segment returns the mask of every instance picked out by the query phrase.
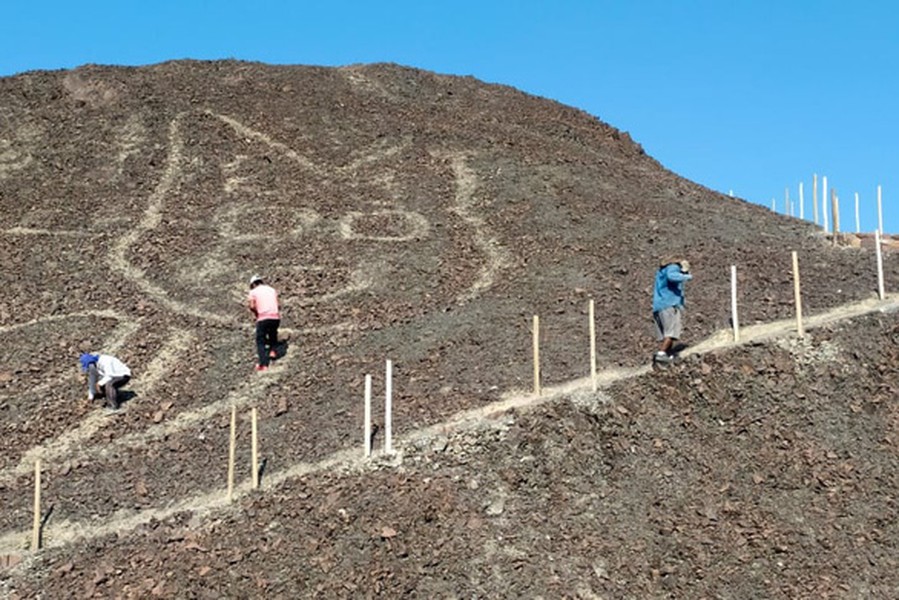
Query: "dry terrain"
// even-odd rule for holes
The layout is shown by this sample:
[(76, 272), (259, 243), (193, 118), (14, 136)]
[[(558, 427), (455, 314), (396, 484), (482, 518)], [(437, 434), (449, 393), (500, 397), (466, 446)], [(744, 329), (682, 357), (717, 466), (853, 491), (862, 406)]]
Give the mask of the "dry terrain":
[[(578, 110), (505, 87), (386, 64), (332, 68), (183, 61), (138, 68), (94, 66), (0, 78), (0, 553), (0, 596), (39, 597), (795, 598), (899, 598), (897, 413), (899, 327), (894, 299), (878, 304), (875, 254), (869, 240), (827, 237), (812, 225), (680, 179), (646, 154), (628, 135)], [(661, 256), (688, 256), (696, 278), (688, 286), (687, 349), (680, 364), (656, 373), (648, 370), (651, 281)], [(280, 291), (289, 351), (268, 374), (253, 373), (252, 321), (243, 305), (249, 275), (259, 272)], [(75, 365), (84, 350), (111, 352), (132, 366), (134, 377), (124, 409), (112, 417), (87, 399)], [(362, 460), (363, 377), (372, 373), (380, 425), (385, 359), (393, 360), (395, 455)], [(43, 460), (44, 550), (29, 553), (34, 460)], [(741, 324), (759, 327), (743, 346), (729, 345), (730, 265), (738, 265)], [(237, 499), (224, 502), (230, 410), (239, 411)], [(257, 407), (263, 463), (262, 490), (250, 491), (248, 410)], [(799, 255), (808, 335), (798, 339), (787, 320), (794, 315), (791, 252)], [(531, 316), (540, 314), (543, 397), (532, 398)], [(590, 390), (587, 308), (595, 300), (600, 390)], [(899, 262), (888, 248), (884, 260), (886, 290), (899, 288)]]

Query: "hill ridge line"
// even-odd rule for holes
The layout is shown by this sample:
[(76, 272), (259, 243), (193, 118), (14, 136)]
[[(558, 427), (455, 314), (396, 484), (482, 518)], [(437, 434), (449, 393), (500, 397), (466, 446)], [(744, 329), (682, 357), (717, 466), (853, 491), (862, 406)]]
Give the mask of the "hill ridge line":
[[(589, 390), (592, 385), (591, 377), (587, 376), (544, 388), (542, 394), (537, 396), (513, 389), (506, 393), (504, 398), (484, 406), (459, 412), (442, 422), (426, 426), (398, 438), (394, 455), (374, 454), (370, 460), (362, 456), (361, 448), (344, 448), (314, 462), (301, 461), (266, 477), (266, 487), (273, 488), (291, 479), (326, 470), (340, 470), (346, 473), (360, 472), (384, 465), (402, 465), (404, 446), (461, 431), (489, 427), (496, 416), (515, 409), (527, 410), (558, 399), (573, 392)], [(134, 511), (121, 511), (97, 521), (62, 521), (46, 529), (44, 548), (56, 548), (113, 534), (121, 535), (153, 520), (164, 520), (182, 512), (205, 516), (218, 509), (229, 507), (224, 487), (177, 500), (163, 507)], [(722, 330), (684, 351), (684, 355), (704, 354), (796, 334), (796, 319), (785, 319), (740, 328), (740, 341), (734, 341), (731, 330)], [(833, 323), (876, 312), (886, 313), (899, 311), (899, 294), (889, 294), (883, 301), (876, 298), (845, 304), (804, 319), (805, 329), (817, 328)], [(653, 367), (645, 365), (637, 367), (616, 367), (597, 373), (597, 389), (631, 378), (649, 373)], [(31, 536), (30, 529), (0, 533), (0, 552), (13, 552), (26, 548)], [(249, 478), (235, 486), (234, 498), (238, 499), (254, 491)], [(15, 569), (27, 568), (35, 554), (26, 557)]]

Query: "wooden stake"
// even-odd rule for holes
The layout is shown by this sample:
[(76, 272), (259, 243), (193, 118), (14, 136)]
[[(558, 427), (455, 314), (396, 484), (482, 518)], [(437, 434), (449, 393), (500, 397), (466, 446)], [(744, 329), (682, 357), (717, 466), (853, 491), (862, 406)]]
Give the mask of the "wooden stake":
[(33, 526), (31, 550), (36, 551), (40, 549), (41, 545), (41, 462), (39, 457), (35, 462), (34, 493), (33, 522)]
[(884, 300), (885, 296), (883, 268), (881, 240), (881, 233), (879, 230), (875, 232), (876, 255), (877, 263), (878, 285), (878, 295), (880, 300)]
[(818, 197), (818, 179), (817, 174), (813, 174), (813, 202), (814, 224), (818, 226), (819, 219), (817, 199)]
[(831, 203), (833, 222), (833, 231), (834, 235), (839, 234), (840, 230), (839, 209), (839, 202), (837, 192), (834, 187), (831, 192)]
[(591, 375), (592, 391), (597, 392), (597, 376), (596, 353), (596, 338), (595, 323), (594, 300), (590, 298), (589, 305), (589, 325), (590, 347), (590, 359)]
[(822, 180), (822, 215), (823, 229), (825, 233), (828, 233), (829, 228), (828, 227), (827, 199), (827, 177), (823, 175)]
[(803, 186), (803, 182), (799, 182), (799, 215), (800, 219), (804, 219), (804, 203)]
[(739, 343), (739, 325), (737, 305), (737, 269), (735, 265), (731, 265), (731, 294), (732, 322), (734, 341)]
[(539, 316), (535, 315), (533, 317), (533, 359), (534, 393), (537, 397), (541, 394), (540, 377), (539, 341)]
[(882, 203), (882, 190), (880, 184), (877, 187), (877, 199), (878, 221), (878, 229), (882, 235), (884, 233), (883, 228)]
[(859, 200), (859, 195), (857, 191), (855, 194), (855, 218), (856, 230), (855, 228), (856, 233), (860, 233), (860, 223)]
[(793, 216), (793, 210), (789, 194), (789, 187), (785, 187), (785, 210), (788, 216)]
[(228, 486), (227, 499), (229, 503), (233, 501), (233, 496), (235, 473), (236, 445), (236, 430), (237, 410), (236, 406), (232, 406), (230, 426), (229, 447), (228, 470)]
[(257, 416), (257, 410), (254, 406), (251, 410), (252, 446), (252, 483), (253, 489), (259, 489), (259, 475), (258, 452), (258, 439)]
[(804, 337), (804, 330), (802, 318), (802, 309), (800, 283), (798, 256), (796, 251), (792, 251), (792, 260), (794, 284), (794, 295), (796, 311), (797, 327), (797, 331), (799, 338)]
[(389, 454), (392, 453), (392, 365), (392, 361), (387, 359), (386, 364), (385, 389), (385, 415), (384, 419), (385, 427), (385, 442), (384, 451)]
[(372, 447), (371, 446), (371, 423), (372, 401), (371, 394), (372, 384), (371, 375), (366, 374), (364, 385), (364, 456), (367, 458), (371, 456)]

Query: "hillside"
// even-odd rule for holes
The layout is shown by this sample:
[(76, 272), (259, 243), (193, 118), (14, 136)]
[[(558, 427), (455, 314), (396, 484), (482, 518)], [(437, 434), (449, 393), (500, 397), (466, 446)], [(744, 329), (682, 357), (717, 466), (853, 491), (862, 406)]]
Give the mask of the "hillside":
[[(390, 65), (325, 68), (186, 61), (136, 68), (87, 66), (73, 71), (29, 73), (0, 80), (0, 253), (4, 293), (0, 302), (0, 550), (16, 557), (30, 522), (33, 460), (43, 456), (47, 551), (0, 575), (8, 595), (171, 596), (190, 588), (195, 595), (486, 597), (624, 597), (895, 596), (897, 530), (883, 515), (896, 512), (895, 316), (880, 313), (813, 332), (807, 346), (774, 341), (713, 355), (696, 355), (668, 373), (627, 377), (594, 395), (582, 391), (447, 439), (445, 448), (410, 447), (362, 472), (346, 467), (360, 444), (363, 375), (370, 372), (381, 395), (385, 358), (395, 363), (395, 428), (399, 436), (531, 389), (531, 315), (541, 315), (544, 385), (560, 384), (588, 374), (586, 302), (596, 299), (600, 370), (635, 369), (655, 346), (649, 335), (650, 283), (660, 257), (678, 253), (690, 258), (696, 278), (688, 288), (687, 343), (698, 342), (729, 326), (731, 264), (739, 266), (742, 323), (765, 322), (793, 316), (790, 251), (800, 255), (807, 315), (872, 297), (876, 290), (873, 251), (834, 245), (813, 226), (704, 189), (664, 169), (625, 134), (582, 112), (508, 88)], [(230, 406), (258, 407), (266, 478), (281, 484), (242, 496), (234, 509), (199, 510), (192, 499), (222, 497)], [(252, 323), (243, 305), (248, 277), (259, 271), (281, 292), (290, 351), (269, 374), (253, 373)], [(108, 417), (86, 401), (75, 371), (77, 355), (86, 349), (113, 352), (133, 367), (133, 396), (119, 415)], [(886, 289), (897, 289), (899, 264), (886, 255)], [(249, 477), (243, 421), (240, 478)], [(293, 466), (329, 465), (281, 480)], [(103, 536), (83, 533), (122, 523)]]

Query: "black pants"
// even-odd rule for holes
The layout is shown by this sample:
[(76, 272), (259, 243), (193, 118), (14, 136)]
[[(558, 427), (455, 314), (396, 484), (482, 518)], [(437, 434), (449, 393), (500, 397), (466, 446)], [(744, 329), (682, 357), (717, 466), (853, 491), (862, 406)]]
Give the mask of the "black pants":
[(130, 376), (124, 376), (120, 377), (114, 377), (102, 387), (104, 393), (107, 401), (107, 406), (113, 409), (118, 409), (120, 405), (118, 398), (118, 389), (122, 387), (130, 381)]
[(269, 351), (274, 349), (278, 340), (278, 330), (280, 323), (280, 319), (264, 319), (256, 322), (256, 342), (258, 358), (258, 364), (262, 366), (268, 366), (270, 362)]
[[(124, 376), (120, 377), (114, 377), (100, 388), (106, 400), (107, 406), (114, 409), (119, 409), (118, 394), (118, 389), (122, 387), (130, 381), (130, 376)], [(96, 391), (96, 387), (99, 377), (96, 364), (91, 364), (88, 369), (88, 385), (92, 394)]]

